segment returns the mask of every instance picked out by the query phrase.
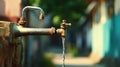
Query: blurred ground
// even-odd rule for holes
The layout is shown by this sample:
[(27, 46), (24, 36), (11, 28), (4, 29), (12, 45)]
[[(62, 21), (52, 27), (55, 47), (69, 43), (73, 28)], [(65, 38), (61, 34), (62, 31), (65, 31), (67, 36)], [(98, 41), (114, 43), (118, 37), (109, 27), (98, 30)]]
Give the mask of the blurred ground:
[[(95, 65), (93, 60), (88, 57), (71, 57), (70, 55), (66, 54), (65, 65), (67, 67), (106, 67), (103, 65)], [(62, 54), (55, 54), (54, 59), (53, 57), (53, 61), (56, 66), (57, 67), (61, 67), (62, 65), (62, 59), (61, 58)]]
[[(107, 67), (105, 65), (99, 64), (95, 64), (95, 63), (94, 59), (93, 59), (89, 57), (73, 57), (69, 54), (66, 54), (65, 63), (65, 67)], [(49, 47), (48, 52), (52, 52), (54, 54), (53, 59), (53, 63), (54, 63), (56, 67), (62, 67), (62, 48), (54, 47), (56, 48), (50, 48)], [(97, 59), (96, 57), (95, 59)]]

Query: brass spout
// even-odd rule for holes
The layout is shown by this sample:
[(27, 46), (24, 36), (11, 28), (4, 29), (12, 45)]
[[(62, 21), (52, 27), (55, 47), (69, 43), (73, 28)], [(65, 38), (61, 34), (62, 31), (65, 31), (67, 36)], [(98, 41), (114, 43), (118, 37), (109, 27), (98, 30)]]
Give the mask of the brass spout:
[(59, 33), (61, 37), (65, 37), (65, 30), (63, 29), (57, 29), (56, 31), (58, 35)]
[(60, 37), (65, 37), (66, 29), (67, 26), (71, 26), (71, 23), (66, 23), (66, 20), (63, 20), (61, 24), (60, 29), (58, 29), (56, 30), (57, 34), (60, 34), (62, 36)]

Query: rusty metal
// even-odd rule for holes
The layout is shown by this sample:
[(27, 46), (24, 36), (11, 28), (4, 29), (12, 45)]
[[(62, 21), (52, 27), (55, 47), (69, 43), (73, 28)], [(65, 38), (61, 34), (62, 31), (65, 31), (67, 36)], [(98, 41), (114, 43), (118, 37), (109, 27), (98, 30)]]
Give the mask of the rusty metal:
[[(9, 26), (10, 22), (6, 21), (0, 21), (0, 27), (2, 30), (3, 28), (5, 33), (4, 34), (5, 36), (9, 36)], [(0, 36), (1, 36), (1, 35), (0, 34)]]
[(19, 45), (21, 41), (19, 39), (19, 42), (18, 40), (19, 44), (17, 42), (17, 46), (16, 43), (12, 44), (10, 42), (11, 38), (10, 37), (10, 30), (11, 32), (10, 27), (11, 22), (4, 21), (0, 21), (0, 67), (21, 67), (21, 62), (20, 61), (21, 57), (20, 56), (21, 52), (19, 52), (18, 47), (19, 46), (21, 45)]
[(22, 16), (19, 21), (18, 23), (21, 25), (24, 25), (26, 21), (25, 20), (23, 16)]

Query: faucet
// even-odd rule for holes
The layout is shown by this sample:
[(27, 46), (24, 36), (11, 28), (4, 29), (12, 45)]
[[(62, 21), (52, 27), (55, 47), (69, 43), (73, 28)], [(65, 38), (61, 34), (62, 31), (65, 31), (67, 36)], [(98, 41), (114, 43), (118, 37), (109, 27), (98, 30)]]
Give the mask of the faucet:
[(66, 30), (67, 26), (71, 26), (71, 23), (67, 23), (67, 21), (65, 20), (63, 20), (60, 26), (60, 27), (61, 28), (56, 30), (57, 34), (60, 34), (62, 36), (60, 37), (65, 37)]
[(10, 30), (11, 43), (14, 43), (15, 40), (13, 40), (17, 38), (17, 37), (29, 35), (55, 35), (56, 34), (62, 36), (60, 37), (65, 37), (66, 30), (67, 26), (71, 26), (71, 23), (67, 23), (66, 19), (65, 21), (64, 19), (61, 24), (59, 29), (55, 29), (55, 27), (47, 28), (28, 28), (24, 27), (24, 25), (26, 21), (26, 19), (25, 14), (24, 14), (27, 9), (32, 10), (36, 9), (34, 10), (40, 10), (41, 11), (40, 18), (41, 20), (45, 19), (43, 18), (44, 16), (44, 12), (41, 8), (37, 7), (34, 7), (28, 6), (24, 8), (23, 7), (22, 14), (22, 15), (19, 21), (17, 22), (19, 23), (10, 23), (10, 28), (11, 32)]
[[(57, 34), (61, 36), (61, 37), (65, 37), (65, 31), (67, 26), (71, 26), (71, 23), (66, 23), (66, 20), (62, 20), (64, 21), (62, 22), (59, 29), (55, 29), (55, 27), (47, 28), (27, 28), (22, 26), (22, 25), (15, 23), (11, 23), (10, 26), (10, 31), (11, 29), (10, 33), (12, 37), (13, 38), (27, 35), (53, 35)], [(21, 20), (20, 19), (20, 21), (21, 21)], [(23, 19), (23, 21), (24, 21), (24, 20)]]
[[(17, 23), (10, 23), (10, 38), (11, 40), (10, 41), (11, 43), (14, 43), (14, 41), (16, 41), (16, 38), (21, 36), (26, 36), (26, 35), (56, 35), (57, 34), (57, 35), (60, 35), (60, 36), (65, 38), (66, 35), (65, 34), (66, 34), (66, 29), (68, 26), (71, 26), (71, 23), (66, 23), (66, 20), (63, 20), (60, 26), (60, 28), (57, 29), (55, 29), (55, 27), (51, 27), (51, 28), (27, 28), (22, 26), (23, 25), (17, 24)], [(20, 20), (21, 21), (21, 20)], [(24, 21), (24, 20), (23, 21)], [(15, 42), (16, 43), (16, 42)]]

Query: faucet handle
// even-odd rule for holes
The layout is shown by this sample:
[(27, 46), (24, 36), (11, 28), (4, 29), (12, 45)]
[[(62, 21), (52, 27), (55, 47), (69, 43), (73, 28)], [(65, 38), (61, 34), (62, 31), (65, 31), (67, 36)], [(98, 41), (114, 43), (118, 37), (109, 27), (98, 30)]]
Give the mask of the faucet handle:
[(71, 23), (67, 23), (67, 21), (66, 20), (62, 20), (61, 26), (59, 26), (63, 29), (64, 29), (68, 26), (71, 26)]

